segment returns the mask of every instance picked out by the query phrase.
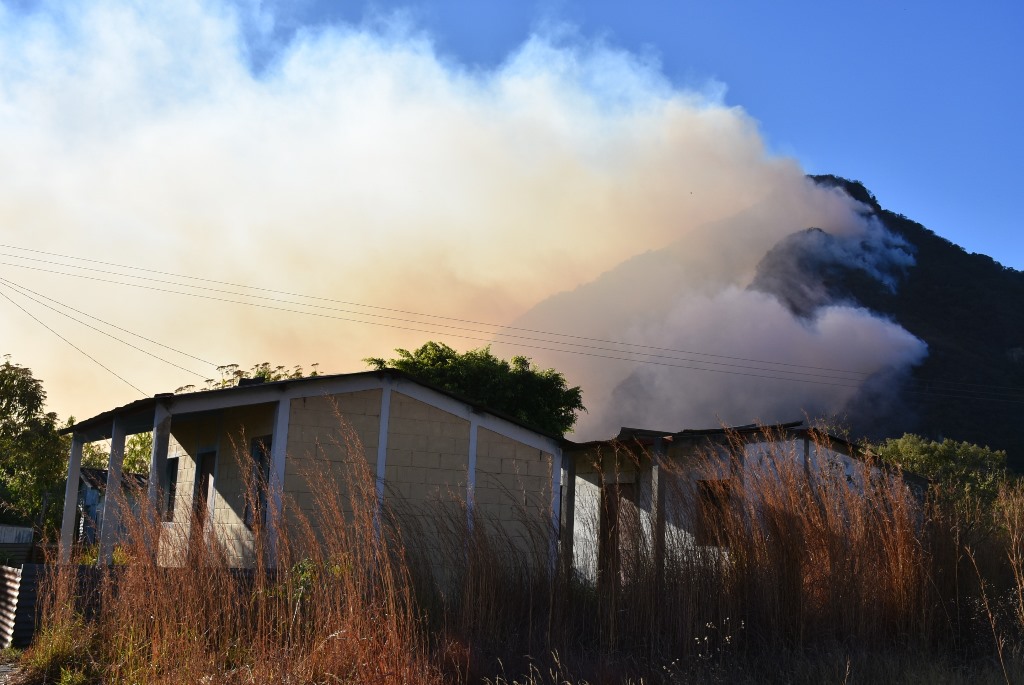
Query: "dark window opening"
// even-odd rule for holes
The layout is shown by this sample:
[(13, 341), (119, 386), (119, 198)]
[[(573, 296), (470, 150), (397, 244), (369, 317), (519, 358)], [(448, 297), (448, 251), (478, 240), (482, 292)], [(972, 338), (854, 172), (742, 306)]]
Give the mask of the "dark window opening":
[(267, 499), (270, 470), (272, 442), (272, 436), (263, 436), (252, 439), (250, 452), (251, 460), (251, 469), (248, 479), (248, 491), (246, 495), (246, 501), (244, 521), (246, 526), (251, 528), (255, 525), (263, 526), (266, 522)]
[(177, 481), (179, 461), (177, 457), (167, 458), (166, 469), (166, 477), (165, 481), (167, 485), (164, 504), (162, 520), (166, 522), (172, 522), (174, 519)]

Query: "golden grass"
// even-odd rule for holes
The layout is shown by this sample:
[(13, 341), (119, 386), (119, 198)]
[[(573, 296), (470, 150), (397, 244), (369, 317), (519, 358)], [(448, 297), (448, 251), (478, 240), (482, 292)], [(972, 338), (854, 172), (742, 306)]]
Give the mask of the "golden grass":
[[(1008, 487), (993, 512), (952, 513), (918, 501), (899, 478), (864, 465), (854, 474), (826, 468), (809, 471), (779, 438), (761, 459), (741, 464), (744, 478), (715, 523), (716, 546), (695, 545), (684, 528), (669, 527), (662, 570), (656, 567), (650, 531), (641, 516), (625, 517), (618, 538), (622, 563), (596, 585), (563, 565), (553, 574), (544, 551), (551, 529), (521, 512), (526, 545), (483, 516), (467, 520), (465, 503), (453, 497), (424, 512), (398, 506), (378, 512), (374, 482), (352, 431), (341, 430), (349, 460), (344, 488), (338, 488), (327, 464), (307, 475), (317, 504), (310, 515), (286, 501), (275, 569), (265, 565), (266, 530), (255, 528), (255, 569), (233, 570), (224, 551), (208, 540), (178, 568), (161, 567), (150, 551), (161, 525), (148, 510), (128, 520), (127, 564), (96, 570), (92, 582), (81, 582), (78, 566), (55, 566), (46, 581), (39, 637), (22, 658), (26, 682), (59, 682), (62, 673), (81, 682), (128, 683), (208, 682), (227, 683), (489, 683), (498, 684), (754, 682), (1014, 682), (1024, 677), (1024, 488)], [(689, 463), (670, 470), (667, 489), (670, 501), (694, 503)]]

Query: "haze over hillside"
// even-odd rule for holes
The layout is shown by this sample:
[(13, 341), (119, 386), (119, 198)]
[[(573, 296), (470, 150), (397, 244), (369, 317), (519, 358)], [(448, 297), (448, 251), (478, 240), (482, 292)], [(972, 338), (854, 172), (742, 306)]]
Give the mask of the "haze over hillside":
[[(860, 222), (853, 228), (790, 225), (757, 260), (744, 262), (733, 247), (737, 239), (760, 232), (773, 221), (772, 200), (701, 229), (700, 250), (695, 250), (693, 236), (627, 260), (587, 284), (547, 299), (518, 320), (514, 326), (550, 330), (558, 324), (593, 339), (622, 341), (648, 347), (617, 347), (622, 351), (566, 360), (568, 373), (584, 382), (587, 404), (596, 410), (581, 420), (580, 434), (610, 434), (620, 425), (652, 426), (667, 429), (825, 417), (850, 427), (855, 435), (877, 438), (909, 431), (968, 440), (1010, 450), (1011, 458), (1024, 452), (1015, 417), (1024, 404), (1024, 277), (982, 255), (972, 255), (906, 218), (883, 209), (861, 184), (830, 176), (814, 177), (818, 186), (841, 192), (859, 202)], [(644, 360), (649, 363), (629, 365), (607, 359), (610, 355)]]

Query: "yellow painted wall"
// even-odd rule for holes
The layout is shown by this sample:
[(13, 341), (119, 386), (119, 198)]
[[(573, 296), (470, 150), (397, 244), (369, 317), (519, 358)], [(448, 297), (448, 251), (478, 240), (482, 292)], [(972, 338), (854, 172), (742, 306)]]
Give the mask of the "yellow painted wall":
[(484, 428), (478, 431), (475, 496), (477, 520), (493, 527), (498, 526), (502, 532), (510, 537), (519, 549), (542, 555), (546, 554), (551, 522), (551, 489), (552, 455), (528, 446)]
[(320, 527), (317, 496), (331, 495), (338, 498), (345, 513), (351, 515), (352, 483), (359, 478), (372, 491), (372, 480), (375, 476), (381, 400), (381, 389), (293, 399), (291, 403), (284, 481), (287, 533), (295, 542), (301, 538), (299, 517), (305, 517), (317, 531)]
[[(382, 390), (377, 389), (290, 400), (284, 479), (285, 533), (296, 540), (302, 516), (319, 532), (317, 493), (333, 495), (341, 499), (346, 516), (352, 513), (349, 500), (352, 478), (366, 478), (367, 507), (373, 507)], [(391, 394), (385, 476), (385, 503), (400, 516), (404, 533), (429, 532), (422, 546), (437, 553), (438, 512), (445, 512), (453, 522), (464, 521), (471, 422), (394, 390)], [(172, 421), (170, 456), (178, 455), (178, 471), (173, 523), (164, 524), (160, 561), (174, 565), (182, 562), (192, 516), (197, 456), (208, 449), (217, 449), (212, 528), (231, 565), (245, 566), (253, 564), (253, 535), (244, 522), (246, 503), (244, 468), (251, 468), (251, 438), (272, 434), (275, 403), (211, 413), (201, 419)], [(520, 548), (547, 555), (551, 516), (551, 455), (481, 427), (478, 432), (475, 500), (479, 521), (499, 526)]]

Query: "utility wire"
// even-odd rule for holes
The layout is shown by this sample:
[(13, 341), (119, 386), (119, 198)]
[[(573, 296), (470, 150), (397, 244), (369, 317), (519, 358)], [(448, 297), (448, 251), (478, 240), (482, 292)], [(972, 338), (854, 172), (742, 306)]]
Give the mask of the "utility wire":
[(22, 296), (40, 305), (93, 330), (109, 337), (116, 341), (152, 357), (160, 361), (205, 380), (207, 376), (156, 355), (146, 350), (120, 338), (110, 333), (72, 316), (36, 299), (30, 295), (20, 291), (21, 287), (14, 283), (6, 279), (0, 278), (0, 283), (2, 283)]
[[(672, 348), (668, 348), (548, 331), (489, 323), (472, 320), (354, 302), (211, 279), (146, 268), (0, 244), (0, 248), (12, 249), (126, 269), (239, 288), (364, 308), (493, 328), (560, 337), (575, 340), (664, 352), (702, 356), (729, 360), (859, 375), (864, 376), (863, 372), (848, 370), (717, 354)], [(205, 289), (241, 296), (258, 298), (263, 296), (225, 291), (129, 274), (115, 274), (124, 277), (155, 281), (166, 284)], [(108, 270), (91, 268), (28, 257), (0, 253), (3, 256), (84, 270), (97, 271), (111, 275), (116, 275)], [(355, 314), (373, 316), (364, 312), (349, 312)], [(316, 306), (303, 303), (289, 303), (312, 307)], [(272, 298), (263, 298), (273, 301), (282, 301)], [(432, 322), (417, 322), (438, 325)], [(560, 341), (546, 341), (567, 344)], [(616, 350), (624, 353), (629, 350)]]
[[(204, 286), (194, 286), (150, 277), (122, 274), (101, 269), (62, 264), (50, 261), (31, 258), (20, 258), (58, 266), (100, 273), (179, 287), (184, 287), (222, 294), (252, 298), (282, 304), (336, 312), (352, 315), (419, 325), (429, 325), (453, 331), (463, 331), (490, 336), (500, 336), (511, 339), (562, 345), (606, 352), (635, 354), (657, 358), (754, 370), (804, 375), (816, 377), (858, 381), (867, 378), (867, 373), (835, 370), (835, 373), (855, 374), (854, 378), (782, 369), (767, 369), (757, 366), (703, 360), (629, 350), (613, 349), (601, 346), (531, 337), (498, 331), (489, 331), (427, 321), (417, 321), (394, 316), (355, 311), (325, 305), (311, 304), (258, 295), (253, 295)], [(36, 268), (41, 271), (82, 278), (89, 278), (84, 275)], [(769, 364), (798, 368), (817, 368), (778, 362), (762, 362)], [(7, 265), (30, 269), (34, 267), (0, 262)], [(117, 280), (118, 285), (140, 285)], [(629, 343), (613, 343), (624, 347)], [(726, 358), (719, 355), (703, 355)], [(563, 334), (548, 334), (558, 336)]]
[(102, 363), (77, 346), (55, 330), (43, 322), (15, 301), (2, 291), (0, 291), (0, 295), (16, 306), (20, 310), (80, 353), (88, 358), (105, 370), (135, 390), (144, 397), (148, 397), (149, 395)]
[[(17, 255), (0, 255), (75, 269), (94, 271), (129, 278), (152, 281), (168, 285), (198, 289), (304, 307), (318, 308), (360, 316), (381, 318), (419, 325), (428, 325), (498, 337), (576, 347), (619, 354), (640, 355), (676, 361), (725, 366), (774, 373), (796, 374), (859, 382), (870, 376), (865, 372), (724, 355), (671, 348), (667, 348), (561, 333), (487, 323), (470, 320), (352, 302), (169, 272), (8, 245), (0, 244), (0, 248), (11, 249), (178, 278), (346, 305), (501, 329), (497, 331), (483, 331), (427, 321), (411, 321), (407, 319), (284, 300), (144, 277)], [(810, 374), (789, 371), (785, 368), (768, 368), (684, 358), (625, 349), (615, 349), (556, 340), (541, 339), (507, 333), (507, 329), (524, 332), (645, 350), (674, 353), (776, 366), (847, 374), (854, 377), (835, 376), (828, 374)], [(925, 381), (914, 379), (910, 382), (925, 386), (944, 386), (944, 390), (955, 392), (971, 392), (969, 388), (977, 388), (990, 393), (1007, 394), (1011, 397), (1024, 397), (1024, 391), (1020, 387), (932, 379)], [(49, 272), (70, 276), (84, 278), (81, 274), (70, 274), (63, 272)], [(471, 336), (453, 334), (465, 339), (482, 340)], [(22, 268), (32, 268), (27, 266), (4, 263)], [(341, 319), (363, 323), (372, 323), (358, 320)], [(572, 350), (557, 350), (568, 353)], [(491, 342), (491, 336), (484, 341)]]
[(153, 344), (164, 348), (176, 353), (217, 368), (219, 365), (215, 363), (167, 345), (132, 331), (124, 328), (78, 309), (21, 285), (0, 277), (0, 281), (16, 287), (22, 290), (54, 303), (65, 308), (118, 330), (129, 334)]
[[(660, 358), (706, 365), (721, 366), (736, 368), (744, 368), (769, 374), (791, 374), (787, 376), (767, 375), (735, 371), (682, 364), (673, 364), (646, 359), (628, 358), (549, 347), (533, 344), (524, 344), (524, 346), (542, 350), (637, 363), (653, 364), (671, 367), (725, 373), (778, 380), (786, 380), (800, 382), (811, 382), (821, 384), (854, 388), (859, 386), (846, 383), (830, 383), (822, 381), (815, 381), (808, 378), (794, 378), (789, 376), (802, 376), (817, 377), (835, 381), (848, 381), (856, 383), (867, 376), (861, 373), (861, 379), (838, 377), (825, 374), (814, 374), (778, 369), (772, 369), (681, 358), (626, 350), (617, 350), (592, 346), (587, 346), (556, 340), (546, 340), (508, 334), (502, 332), (478, 331), (428, 322), (412, 321), (395, 317), (384, 317), (363, 312), (353, 312), (345, 310), (277, 299), (200, 287), (119, 273), (96, 269), (87, 269), (91, 271), (99, 271), (105, 274), (151, 281), (182, 287), (190, 287), (233, 295), (267, 300), (283, 304), (329, 310), (362, 316), (369, 316), (419, 325), (436, 326), (479, 333), (490, 336), (485, 339), (459, 333), (446, 333), (465, 339), (489, 342), (508, 342), (494, 339), (498, 336), (512, 337), (532, 343), (536, 342), (592, 349), (620, 354)], [(323, 314), (266, 305), (256, 302), (240, 301), (200, 294), (160, 288), (129, 282), (117, 281), (78, 274), (51, 270), (19, 264), (0, 262), (0, 264), (26, 269), (80, 278), (113, 284), (195, 297), (234, 304), (239, 304), (292, 313), (309, 315), (355, 323), (360, 323), (438, 335), (438, 331), (384, 323)], [(979, 399), (1014, 402), (1019, 395), (1006, 396), (1006, 392), (1019, 393), (1020, 389), (1004, 386), (1005, 390), (1000, 390), (998, 386), (982, 384), (966, 384), (938, 381), (913, 381), (927, 387), (940, 383), (960, 387), (946, 388), (944, 393), (939, 393), (929, 389), (905, 389), (916, 394), (965, 399)], [(76, 269), (83, 269), (83, 267), (56, 263), (60, 266)], [(794, 364), (788, 365), (800, 368), (821, 368), (819, 367), (803, 367)], [(649, 346), (638, 346), (647, 349), (668, 349), (666, 348), (653, 348)], [(983, 390), (969, 390), (968, 387), (982, 388)], [(984, 392), (985, 390), (990, 394), (964, 394)], [(31, 260), (46, 263), (52, 263), (45, 260)], [(15, 255), (8, 255), (21, 259), (25, 258)], [(780, 365), (783, 363), (767, 362)], [(623, 345), (627, 343), (615, 343)]]
[[(595, 358), (656, 365), (660, 366), (721, 373), (773, 380), (808, 383), (855, 389), (861, 386), (852, 379), (825, 377), (835, 381), (847, 380), (854, 384), (804, 378), (770, 375), (771, 372), (806, 376), (811, 375), (779, 370), (759, 369), (763, 374), (664, 362), (660, 361), (617, 356), (530, 344), (524, 344), (525, 347), (547, 351), (574, 354)], [(0, 263), (32, 270), (68, 275), (90, 280), (222, 302), (323, 318), (437, 335), (438, 331), (373, 321), (367, 321), (317, 312), (303, 311), (253, 302), (233, 300), (204, 294), (178, 291), (135, 283), (129, 283), (78, 274), (70, 274), (34, 267), (0, 262)], [(983, 400), (1024, 405), (1023, 401), (1012, 398), (980, 394), (965, 394), (972, 391), (958, 391), (952, 390), (944, 392), (907, 388), (906, 392), (927, 396), (958, 399)], [(453, 334), (461, 338), (489, 342), (491, 338), (479, 338), (462, 334)], [(612, 351), (621, 354), (643, 354), (626, 351)], [(715, 362), (696, 361), (701, 364), (720, 364)], [(555, 344), (564, 344), (557, 341), (540, 341)]]
[[(764, 375), (682, 364), (674, 364), (652, 360), (612, 356), (561, 348), (544, 347), (531, 342), (560, 345), (573, 345), (559, 341), (542, 340), (510, 336), (530, 341), (522, 345), (529, 348), (607, 359), (725, 373), (773, 379), (812, 382), (845, 387), (860, 387), (841, 383), (828, 383), (827, 380), (856, 382), (860, 379), (847, 378), (778, 369), (767, 369), (725, 363), (667, 357), (673, 360), (708, 365), (741, 368), (768, 373), (788, 374), (808, 378), (796, 378), (785, 376)], [(376, 321), (369, 321), (317, 312), (306, 311), (247, 301), (234, 300), (200, 293), (185, 292), (136, 283), (125, 282), (78, 274), (72, 274), (35, 267), (0, 262), (0, 265), (16, 266), (21, 268), (75, 277), (95, 281), (222, 302), (348, 322), (366, 324), (433, 335), (445, 334), (439, 331)], [(639, 356), (665, 357), (661, 355), (653, 355), (625, 350), (611, 350), (604, 348), (591, 348), (601, 351)], [(459, 338), (491, 343), (492, 337), (484, 338), (458, 333), (449, 333)], [(305, 306), (300, 303), (283, 302), (298, 306)], [(816, 381), (811, 378), (821, 378), (826, 380)], [(420, 325), (433, 325), (423, 321)], [(493, 335), (481, 331), (471, 331)], [(416, 325), (421, 322), (408, 322)]]
[[(499, 337), (532, 343), (552, 344), (616, 354), (625, 354), (699, 364), (815, 378), (858, 382), (867, 378), (868, 374), (860, 372), (857, 377), (836, 376), (831, 374), (768, 368), (743, 364), (711, 361), (628, 350), (614, 349), (593, 345), (529, 337), (501, 332), (484, 331), (430, 322), (415, 321), (398, 317), (357, 312), (319, 305), (311, 305), (299, 302), (241, 294), (212, 288), (199, 287), (203, 290), (236, 296), (254, 297), (280, 304), (332, 311), (353, 315), (417, 325), (440, 327), (448, 330), (440, 333), (454, 335), (467, 339), (488, 342)], [(0, 262), (4, 265), (108, 283), (203, 298), (218, 301), (255, 306), (265, 306), (255, 302), (239, 301), (199, 294), (154, 287), (132, 282), (116, 281), (85, 275), (4, 262)], [(352, 322), (377, 325), (437, 335), (439, 331), (422, 329), (351, 318), (323, 315), (327, 317)], [(179, 287), (196, 287), (150, 278), (141, 279)], [(278, 310), (312, 315), (316, 313), (276, 307), (269, 307)], [(451, 332), (461, 331), (490, 336), (482, 338)], [(124, 274), (111, 274), (125, 278)], [(533, 345), (527, 345), (543, 349), (550, 349)], [(573, 350), (558, 350), (571, 353)], [(133, 279), (141, 277), (126, 276)], [(797, 365), (786, 365), (801, 368)]]

